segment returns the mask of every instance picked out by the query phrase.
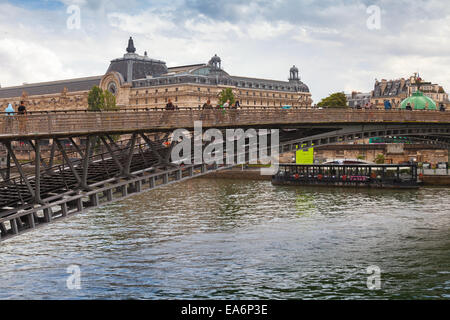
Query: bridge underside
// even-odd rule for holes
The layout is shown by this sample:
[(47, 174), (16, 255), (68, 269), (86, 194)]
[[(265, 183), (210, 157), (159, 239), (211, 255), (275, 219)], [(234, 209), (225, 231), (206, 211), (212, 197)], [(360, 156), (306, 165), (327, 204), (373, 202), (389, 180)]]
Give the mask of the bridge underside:
[[(141, 192), (227, 168), (238, 164), (238, 150), (234, 149), (233, 163), (228, 162), (226, 153), (221, 160), (208, 164), (178, 164), (171, 159), (172, 150), (181, 141), (172, 141), (168, 131), (163, 132), (147, 131), (136, 131), (124, 132), (128, 138), (117, 141), (117, 136), (109, 134), (97, 134), (68, 136), (70, 143), (58, 137), (53, 137), (50, 145), (43, 147), (39, 139), (19, 140), (9, 140), (1, 142), (6, 154), (6, 164), (0, 170), (0, 241), (74, 214), (122, 199)], [(408, 136), (412, 139), (448, 149), (450, 144), (450, 129), (449, 125), (431, 124), (415, 124), (401, 125), (397, 124), (369, 125), (348, 124), (340, 127), (325, 125), (284, 125), (279, 134), (279, 145), (258, 145), (260, 152), (263, 148), (269, 157), (274, 147), (281, 153), (318, 146), (349, 142), (359, 139), (392, 136)], [(17, 157), (20, 142), (29, 145), (32, 151), (31, 161), (25, 163)], [(249, 162), (251, 147), (249, 136), (245, 143), (244, 162)], [(209, 141), (202, 144), (202, 152), (210, 145), (225, 145), (224, 141)], [(266, 134), (270, 143), (271, 130)], [(272, 129), (267, 125), (265, 129)]]

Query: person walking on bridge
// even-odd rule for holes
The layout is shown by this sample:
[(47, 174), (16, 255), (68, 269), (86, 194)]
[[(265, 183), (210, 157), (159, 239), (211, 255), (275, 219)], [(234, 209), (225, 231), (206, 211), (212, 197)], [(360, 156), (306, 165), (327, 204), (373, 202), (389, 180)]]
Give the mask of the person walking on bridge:
[(161, 124), (167, 124), (170, 118), (170, 116), (175, 109), (175, 107), (170, 98), (169, 100), (168, 98), (168, 102), (165, 107), (165, 112), (164, 110), (163, 115), (160, 120)]
[(392, 108), (391, 102), (389, 100), (385, 100), (384, 103), (385, 110), (391, 110)]
[(13, 117), (15, 113), (15, 110), (11, 103), (9, 103), (7, 107), (5, 109), (5, 125), (3, 129), (4, 133), (8, 133), (11, 131), (12, 127)]
[(18, 109), (19, 130), (21, 132), (25, 132), (27, 128), (26, 124), (27, 118), (27, 111), (25, 106), (24, 101), (21, 101), (19, 106)]
[(8, 116), (13, 116), (15, 112), (14, 108), (10, 102), (7, 107), (5, 109), (5, 115)]
[(213, 107), (209, 98), (206, 103), (202, 106), (203, 111), (202, 112), (202, 116), (201, 118), (205, 120), (210, 120), (210, 114), (212, 109), (213, 111)]
[(171, 99), (168, 99), (168, 103), (166, 105), (165, 109), (168, 110), (175, 110), (175, 107), (172, 102)]

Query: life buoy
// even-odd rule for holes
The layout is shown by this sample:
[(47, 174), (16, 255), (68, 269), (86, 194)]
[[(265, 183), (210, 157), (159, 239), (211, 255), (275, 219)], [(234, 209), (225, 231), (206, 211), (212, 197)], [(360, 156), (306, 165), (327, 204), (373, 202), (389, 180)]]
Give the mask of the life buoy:
[(342, 178), (343, 181), (346, 181), (347, 179), (347, 175), (343, 175)]
[(372, 172), (370, 176), (373, 180), (374, 179), (376, 178), (376, 173)]
[(322, 174), (318, 174), (317, 178), (320, 180), (322, 180), (323, 176)]
[(294, 176), (295, 179), (298, 179), (299, 177), (298, 173), (297, 175), (296, 173)]
[(419, 176), (420, 179), (424, 178), (423, 177), (423, 173), (420, 173)]

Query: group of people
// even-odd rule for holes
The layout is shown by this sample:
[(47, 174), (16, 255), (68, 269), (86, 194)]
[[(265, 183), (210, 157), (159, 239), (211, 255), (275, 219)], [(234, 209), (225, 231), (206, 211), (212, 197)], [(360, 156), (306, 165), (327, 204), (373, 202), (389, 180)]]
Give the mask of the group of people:
[[(218, 104), (216, 107), (216, 109), (238, 109), (240, 106), (239, 101), (236, 101), (236, 102), (232, 104), (229, 99), (222, 105)], [(209, 98), (205, 104), (204, 103), (202, 108), (203, 110), (214, 109), (213, 104), (212, 106), (211, 102)]]
[[(383, 104), (385, 110), (392, 110), (393, 108), (392, 103), (388, 100), (384, 100)], [(369, 102), (363, 107), (366, 109), (372, 109), (377, 108), (370, 102)], [(411, 111), (413, 110), (413, 106), (408, 102), (405, 108), (405, 110), (409, 110)], [(439, 111), (441, 111), (442, 112), (446, 110), (445, 105), (442, 103), (440, 103), (439, 107)], [(355, 108), (358, 109), (362, 109), (362, 107), (359, 103)], [(395, 106), (396, 110), (399, 106), (400, 105), (396, 104)]]
[[(4, 111), (6, 116), (14, 116), (16, 112), (12, 104), (10, 103), (8, 103), (8, 104)], [(17, 112), (18, 115), (23, 115), (27, 114), (27, 111), (25, 106), (24, 101), (20, 101), (20, 103)]]
[[(210, 99), (209, 99), (203, 104), (202, 108), (203, 110), (222, 109), (238, 109), (240, 106), (239, 101), (234, 102), (236, 103), (231, 103), (229, 99), (223, 104), (222, 105), (218, 104), (215, 108), (211, 103)], [(175, 110), (179, 108), (173, 104), (171, 100), (172, 99), (168, 99), (168, 102), (165, 107), (165, 110)]]
[(7, 107), (4, 110), (6, 118), (5, 125), (3, 129), (4, 133), (7, 133), (12, 127), (12, 121), (14, 117), (12, 116), (18, 115), (19, 125), (19, 130), (21, 131), (25, 131), (26, 129), (26, 119), (25, 115), (27, 114), (27, 110), (24, 101), (20, 101), (20, 103), (16, 113), (15, 109), (11, 103), (8, 103)]

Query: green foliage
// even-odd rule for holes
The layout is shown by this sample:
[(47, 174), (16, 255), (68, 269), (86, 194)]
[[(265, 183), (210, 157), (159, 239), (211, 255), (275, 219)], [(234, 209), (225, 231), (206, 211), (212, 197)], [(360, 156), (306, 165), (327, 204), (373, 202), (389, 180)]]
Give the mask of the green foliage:
[(88, 110), (93, 111), (99, 111), (104, 109), (105, 101), (104, 97), (103, 90), (97, 86), (95, 86), (89, 91), (88, 98)]
[(344, 93), (340, 92), (336, 93), (334, 93), (327, 97), (321, 100), (317, 105), (319, 107), (339, 108), (343, 108), (347, 107), (347, 99)]
[(228, 100), (230, 100), (230, 105), (235, 103), (235, 97), (231, 88), (227, 88), (223, 90), (222, 90), (220, 94), (219, 95), (219, 104), (222, 105)]
[(109, 111), (117, 110), (118, 108), (116, 104), (116, 98), (112, 93), (108, 91), (104, 91), (100, 88), (98, 86), (94, 86), (89, 92), (88, 97), (88, 110), (93, 111), (102, 111), (100, 110)]
[(358, 155), (357, 158), (359, 160), (365, 160), (365, 156), (363, 155)]
[(116, 104), (116, 98), (112, 93), (108, 91), (104, 91), (104, 103), (105, 101), (104, 109), (105, 111), (109, 111), (118, 110), (118, 108)]
[(378, 164), (384, 164), (385, 160), (385, 158), (383, 154), (378, 154), (375, 159), (375, 163)]

